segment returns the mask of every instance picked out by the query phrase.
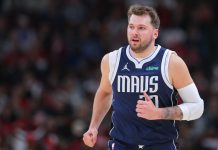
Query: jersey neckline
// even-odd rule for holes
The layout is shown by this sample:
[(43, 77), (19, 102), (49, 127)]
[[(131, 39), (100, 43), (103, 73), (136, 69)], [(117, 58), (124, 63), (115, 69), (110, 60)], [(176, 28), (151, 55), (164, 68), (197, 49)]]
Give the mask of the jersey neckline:
[(143, 64), (144, 64), (150, 61), (155, 58), (155, 57), (158, 53), (160, 51), (161, 47), (160, 45), (156, 45), (156, 48), (153, 53), (139, 61), (140, 60), (138, 60), (130, 54), (130, 46), (128, 45), (126, 49), (126, 53), (127, 57), (130, 61), (134, 63), (136, 68), (142, 68)]

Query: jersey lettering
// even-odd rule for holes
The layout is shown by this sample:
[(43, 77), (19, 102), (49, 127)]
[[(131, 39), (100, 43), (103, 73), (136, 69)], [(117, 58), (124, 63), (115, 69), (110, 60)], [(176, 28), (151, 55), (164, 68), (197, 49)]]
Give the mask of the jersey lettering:
[(122, 75), (118, 75), (117, 84), (117, 91), (119, 92), (136, 93), (143, 93), (144, 91), (147, 92), (152, 93), (156, 93), (158, 90), (158, 76), (132, 76)]

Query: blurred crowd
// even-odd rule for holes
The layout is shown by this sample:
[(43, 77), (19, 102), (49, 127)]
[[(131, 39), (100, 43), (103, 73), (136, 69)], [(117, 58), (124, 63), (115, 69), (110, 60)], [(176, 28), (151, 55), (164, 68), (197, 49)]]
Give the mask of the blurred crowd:
[[(161, 20), (161, 25), (159, 37), (157, 43), (175, 51), (184, 59), (199, 90), (200, 94), (205, 101), (205, 111), (202, 117), (196, 121), (184, 122), (179, 122), (180, 130), (180, 134), (179, 141), (181, 150), (216, 150), (218, 142), (218, 61), (218, 46), (216, 37), (218, 34), (218, 17), (217, 13), (218, 1), (214, 0), (194, 0), (190, 1), (186, 0), (126, 0), (1, 0), (0, 3), (0, 150), (86, 150), (90, 149), (83, 145), (81, 137), (88, 127), (91, 116), (93, 98), (100, 80), (100, 65), (101, 59), (104, 54), (127, 44), (126, 33), (127, 17), (126, 13), (130, 4), (137, 3), (143, 3), (155, 7), (157, 10)], [(94, 150), (107, 150), (108, 131), (111, 129), (110, 114), (104, 120), (99, 132), (99, 138)]]

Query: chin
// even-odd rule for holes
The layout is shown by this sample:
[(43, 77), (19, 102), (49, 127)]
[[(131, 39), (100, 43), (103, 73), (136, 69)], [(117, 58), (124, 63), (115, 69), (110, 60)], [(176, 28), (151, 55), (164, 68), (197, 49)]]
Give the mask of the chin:
[(138, 46), (134, 46), (133, 44), (130, 44), (130, 46), (131, 50), (135, 51), (133, 52), (140, 51), (141, 47), (140, 49), (140, 46), (136, 45)]
[(131, 47), (131, 50), (136, 53), (139, 53), (143, 51), (141, 48), (137, 47), (138, 48), (134, 47)]

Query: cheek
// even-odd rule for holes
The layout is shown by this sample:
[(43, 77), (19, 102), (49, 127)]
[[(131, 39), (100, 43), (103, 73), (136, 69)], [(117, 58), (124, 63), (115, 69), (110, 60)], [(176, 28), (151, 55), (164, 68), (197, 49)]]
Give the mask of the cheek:
[(129, 39), (131, 37), (132, 33), (131, 31), (127, 30), (127, 38)]
[(150, 38), (150, 34), (149, 33), (145, 33), (140, 35), (143, 40), (146, 40)]
[(133, 31), (129, 29), (127, 29), (127, 35), (129, 35), (133, 34)]

